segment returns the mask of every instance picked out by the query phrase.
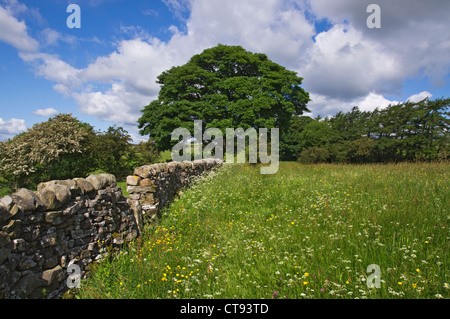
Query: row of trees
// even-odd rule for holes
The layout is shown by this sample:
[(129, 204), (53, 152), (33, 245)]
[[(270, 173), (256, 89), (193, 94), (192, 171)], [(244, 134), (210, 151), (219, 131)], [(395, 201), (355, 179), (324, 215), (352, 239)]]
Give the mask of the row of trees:
[(388, 162), (447, 159), (449, 150), (448, 131), (448, 108), (450, 99), (424, 100), (417, 103), (409, 102), (392, 105), (384, 109), (371, 112), (364, 112), (355, 107), (348, 113), (340, 112), (329, 118), (313, 118), (301, 115), (308, 110), (309, 94), (300, 86), (303, 79), (295, 73), (269, 60), (265, 54), (249, 52), (240, 46), (229, 46), (220, 44), (193, 56), (185, 65), (173, 67), (159, 75), (157, 83), (161, 85), (159, 96), (142, 110), (142, 115), (138, 122), (141, 134), (153, 136), (157, 147), (162, 150), (170, 150), (178, 141), (171, 141), (171, 131), (180, 127), (188, 129), (194, 135), (194, 120), (202, 121), (203, 130), (213, 127), (218, 128), (225, 134), (225, 128), (280, 128), (280, 152), (281, 160), (299, 160), (303, 162), (348, 162), (352, 163), (379, 162)]
[(105, 132), (97, 131), (89, 124), (81, 122), (70, 114), (59, 114), (47, 121), (33, 125), (31, 129), (16, 136), (12, 139), (4, 142), (0, 142), (0, 180), (4, 185), (9, 183), (11, 188), (26, 187), (32, 187), (42, 181), (57, 179), (66, 179), (78, 176), (82, 177), (94, 173), (102, 172), (114, 174), (117, 178), (121, 178), (131, 173), (135, 167), (155, 161), (159, 155), (151, 140), (136, 145), (130, 144), (131, 138), (127, 131), (121, 127), (113, 126), (108, 128)]
[[(280, 143), (280, 160), (297, 160), (304, 163), (332, 162), (361, 163), (448, 160), (450, 154), (449, 131), (449, 111), (450, 99), (441, 99), (431, 100), (425, 99), (417, 103), (409, 102), (391, 105), (382, 110), (362, 111), (357, 107), (346, 113), (340, 112), (326, 119), (303, 116), (292, 116), (288, 126), (281, 130)], [(86, 176), (92, 173), (105, 172), (113, 174), (120, 178), (130, 174), (135, 167), (157, 161), (159, 157), (159, 150), (152, 139), (133, 146), (129, 133), (121, 127), (111, 126), (105, 132), (97, 131), (89, 124), (81, 122), (69, 114), (59, 114), (45, 122), (35, 124), (32, 128), (8, 141), (0, 142), (0, 184), (8, 184), (13, 188), (26, 186), (31, 187), (42, 181), (54, 179), (64, 179), (76, 176)]]
[(417, 103), (409, 102), (392, 105), (384, 109), (365, 112), (356, 107), (349, 112), (340, 112), (333, 116), (325, 119), (302, 116), (303, 112), (309, 111), (306, 106), (310, 100), (308, 92), (301, 88), (302, 78), (295, 73), (269, 60), (265, 54), (249, 52), (239, 46), (218, 45), (192, 57), (185, 65), (173, 67), (159, 75), (157, 83), (161, 85), (158, 98), (145, 107), (138, 122), (141, 134), (152, 136), (148, 142), (137, 145), (131, 145), (129, 134), (122, 127), (112, 126), (105, 132), (97, 132), (90, 124), (80, 122), (69, 114), (60, 114), (5, 142), (0, 142), (0, 183), (10, 182), (17, 186), (29, 186), (44, 180), (69, 178), (99, 171), (111, 173), (120, 178), (130, 173), (134, 167), (154, 162), (160, 151), (171, 150), (177, 141), (171, 141), (171, 133), (177, 128), (186, 128), (194, 135), (194, 120), (202, 121), (203, 132), (210, 127), (219, 128), (225, 134), (225, 128), (280, 128), (280, 160), (298, 160), (305, 163), (324, 162), (347, 162), (351, 163), (388, 162), (449, 159), (449, 111), (450, 99), (423, 100)]
[(449, 112), (450, 98), (433, 100), (425, 99), (416, 103), (408, 102), (391, 105), (382, 110), (376, 109), (372, 112), (362, 111), (357, 107), (346, 113), (340, 112), (333, 116), (325, 119), (318, 118), (314, 119), (304, 116), (292, 118), (288, 132), (281, 138), (280, 147), (280, 153), (283, 160), (298, 160), (305, 163), (314, 162), (340, 162), (359, 163), (446, 160), (450, 156), (449, 132)]

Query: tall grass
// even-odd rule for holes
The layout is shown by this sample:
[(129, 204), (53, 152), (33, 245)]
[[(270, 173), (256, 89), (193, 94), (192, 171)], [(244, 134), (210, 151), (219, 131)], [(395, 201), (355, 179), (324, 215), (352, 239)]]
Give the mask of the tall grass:
[[(404, 164), (347, 166), (343, 165), (302, 165), (295, 163), (281, 163), (278, 174), (261, 176), (259, 167), (248, 165), (227, 165), (179, 194), (179, 198), (163, 211), (159, 224), (147, 227), (146, 233), (111, 260), (103, 260), (84, 283), (76, 296), (83, 298), (442, 298), (450, 298), (449, 282), (449, 164)], [(380, 266), (381, 288), (369, 288), (365, 279), (372, 273), (365, 272), (371, 263)]]

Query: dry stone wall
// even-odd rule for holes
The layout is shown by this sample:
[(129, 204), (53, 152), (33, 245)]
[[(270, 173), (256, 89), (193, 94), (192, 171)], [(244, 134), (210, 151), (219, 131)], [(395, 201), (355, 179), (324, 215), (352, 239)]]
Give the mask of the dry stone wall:
[(133, 175), (127, 177), (127, 192), (129, 193), (130, 199), (134, 201), (134, 211), (138, 213), (137, 218), (139, 226), (155, 219), (160, 208), (166, 205), (176, 194), (178, 190), (189, 185), (193, 176), (199, 176), (204, 172), (223, 165), (223, 160), (212, 158), (200, 160), (151, 164), (135, 168)]
[(68, 290), (67, 280), (68, 276), (67, 269), (70, 264), (78, 265), (82, 278), (87, 274), (90, 263), (100, 260), (113, 250), (120, 248), (123, 243), (134, 240), (141, 232), (144, 224), (150, 222), (156, 218), (158, 210), (172, 199), (180, 188), (188, 186), (192, 178), (223, 163), (219, 160), (209, 159), (198, 161), (177, 163), (173, 162), (148, 165), (136, 168), (133, 175), (127, 178), (127, 189), (131, 198), (125, 198), (113, 175), (106, 174), (92, 175), (86, 178), (77, 178), (66, 180), (57, 180), (39, 184), (35, 192), (23, 188), (11, 195), (0, 198), (0, 298), (59, 298)]
[(73, 263), (80, 267), (81, 275), (85, 274), (88, 264), (101, 258), (114, 246), (122, 244), (124, 240), (133, 240), (139, 234), (134, 215), (127, 200), (122, 194), (122, 189), (116, 186), (116, 179), (113, 175), (103, 174), (69, 180), (53, 181), (39, 184), (36, 193), (24, 188), (14, 194), (0, 198), (0, 293), (6, 298), (52, 298), (61, 296), (67, 289), (67, 266)]

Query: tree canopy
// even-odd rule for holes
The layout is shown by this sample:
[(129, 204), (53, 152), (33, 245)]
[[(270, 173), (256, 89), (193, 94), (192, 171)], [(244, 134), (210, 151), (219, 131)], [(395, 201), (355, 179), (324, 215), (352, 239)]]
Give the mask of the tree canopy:
[[(317, 158), (321, 161), (359, 163), (444, 160), (448, 159), (450, 149), (449, 130), (450, 123), (449, 112), (450, 99), (439, 98), (435, 100), (424, 99), (418, 102), (409, 101), (391, 105), (381, 110), (377, 109), (371, 112), (361, 110), (354, 106), (350, 112), (340, 112), (326, 119), (295, 119), (289, 129), (289, 136), (294, 137), (284, 141), (286, 149), (298, 151), (297, 156), (303, 162), (314, 162)], [(293, 153), (284, 153), (293, 156)], [(322, 156), (317, 156), (320, 151)]]
[(39, 171), (46, 172), (56, 169), (51, 165), (58, 163), (66, 155), (76, 156), (84, 150), (84, 143), (88, 138), (90, 126), (84, 125), (69, 114), (59, 114), (45, 122), (35, 124), (32, 128), (8, 141), (0, 143), (0, 160), (1, 170), (10, 174), (14, 177), (16, 184), (21, 184), (24, 178)]
[(76, 177), (84, 177), (95, 172), (102, 172), (114, 174), (117, 178), (122, 178), (132, 172), (135, 167), (155, 162), (159, 156), (152, 140), (136, 145), (131, 144), (131, 138), (127, 131), (121, 127), (113, 126), (109, 127), (106, 132), (96, 132), (90, 124), (81, 122), (70, 114), (59, 114), (47, 121), (33, 125), (28, 131), (24, 132), (5, 142), (0, 142), (0, 186), (5, 185), (9, 188), (32, 187), (40, 182), (55, 179), (64, 179)]
[(153, 101), (142, 110), (142, 115), (138, 122), (141, 135), (151, 135), (159, 149), (164, 150), (170, 149), (173, 144), (170, 134), (176, 128), (185, 128), (193, 132), (195, 119), (203, 121), (203, 130), (213, 127), (221, 129), (224, 134), (226, 128), (265, 128), (269, 129), (279, 127), (281, 132), (288, 127), (291, 118), (295, 115), (299, 115), (308, 110), (306, 106), (309, 100), (309, 94), (301, 87), (302, 79), (294, 72), (288, 70), (284, 67), (269, 60), (265, 54), (248, 52), (240, 46), (220, 45), (204, 50), (201, 54), (195, 55), (185, 65), (173, 67), (159, 75), (157, 83), (162, 85), (157, 100)]

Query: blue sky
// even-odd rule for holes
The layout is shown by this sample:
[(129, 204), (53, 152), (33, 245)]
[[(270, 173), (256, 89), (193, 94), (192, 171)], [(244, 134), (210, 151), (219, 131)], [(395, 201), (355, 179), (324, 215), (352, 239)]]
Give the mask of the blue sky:
[[(58, 113), (70, 113), (101, 131), (114, 124), (122, 126), (130, 133), (136, 142), (140, 140), (136, 122), (143, 107), (157, 97), (159, 86), (154, 82), (160, 73), (174, 65), (182, 65), (193, 55), (219, 43), (239, 45), (250, 51), (266, 53), (270, 59), (295, 71), (304, 78), (303, 86), (310, 94), (313, 101), (308, 105), (312, 115), (330, 116), (341, 110), (348, 111), (356, 104), (363, 110), (386, 107), (389, 103), (450, 96), (450, 22), (447, 16), (450, 12), (450, 1), (388, 0), (342, 0), (336, 1), (314, 0), (173, 0), (153, 1), (131, 0), (42, 0), (36, 1), (0, 0), (0, 141), (9, 138)], [(368, 15), (366, 8), (372, 2), (380, 5), (381, 29), (368, 29), (366, 22)], [(81, 28), (68, 29), (66, 8), (71, 3), (78, 4), (81, 9)]]

